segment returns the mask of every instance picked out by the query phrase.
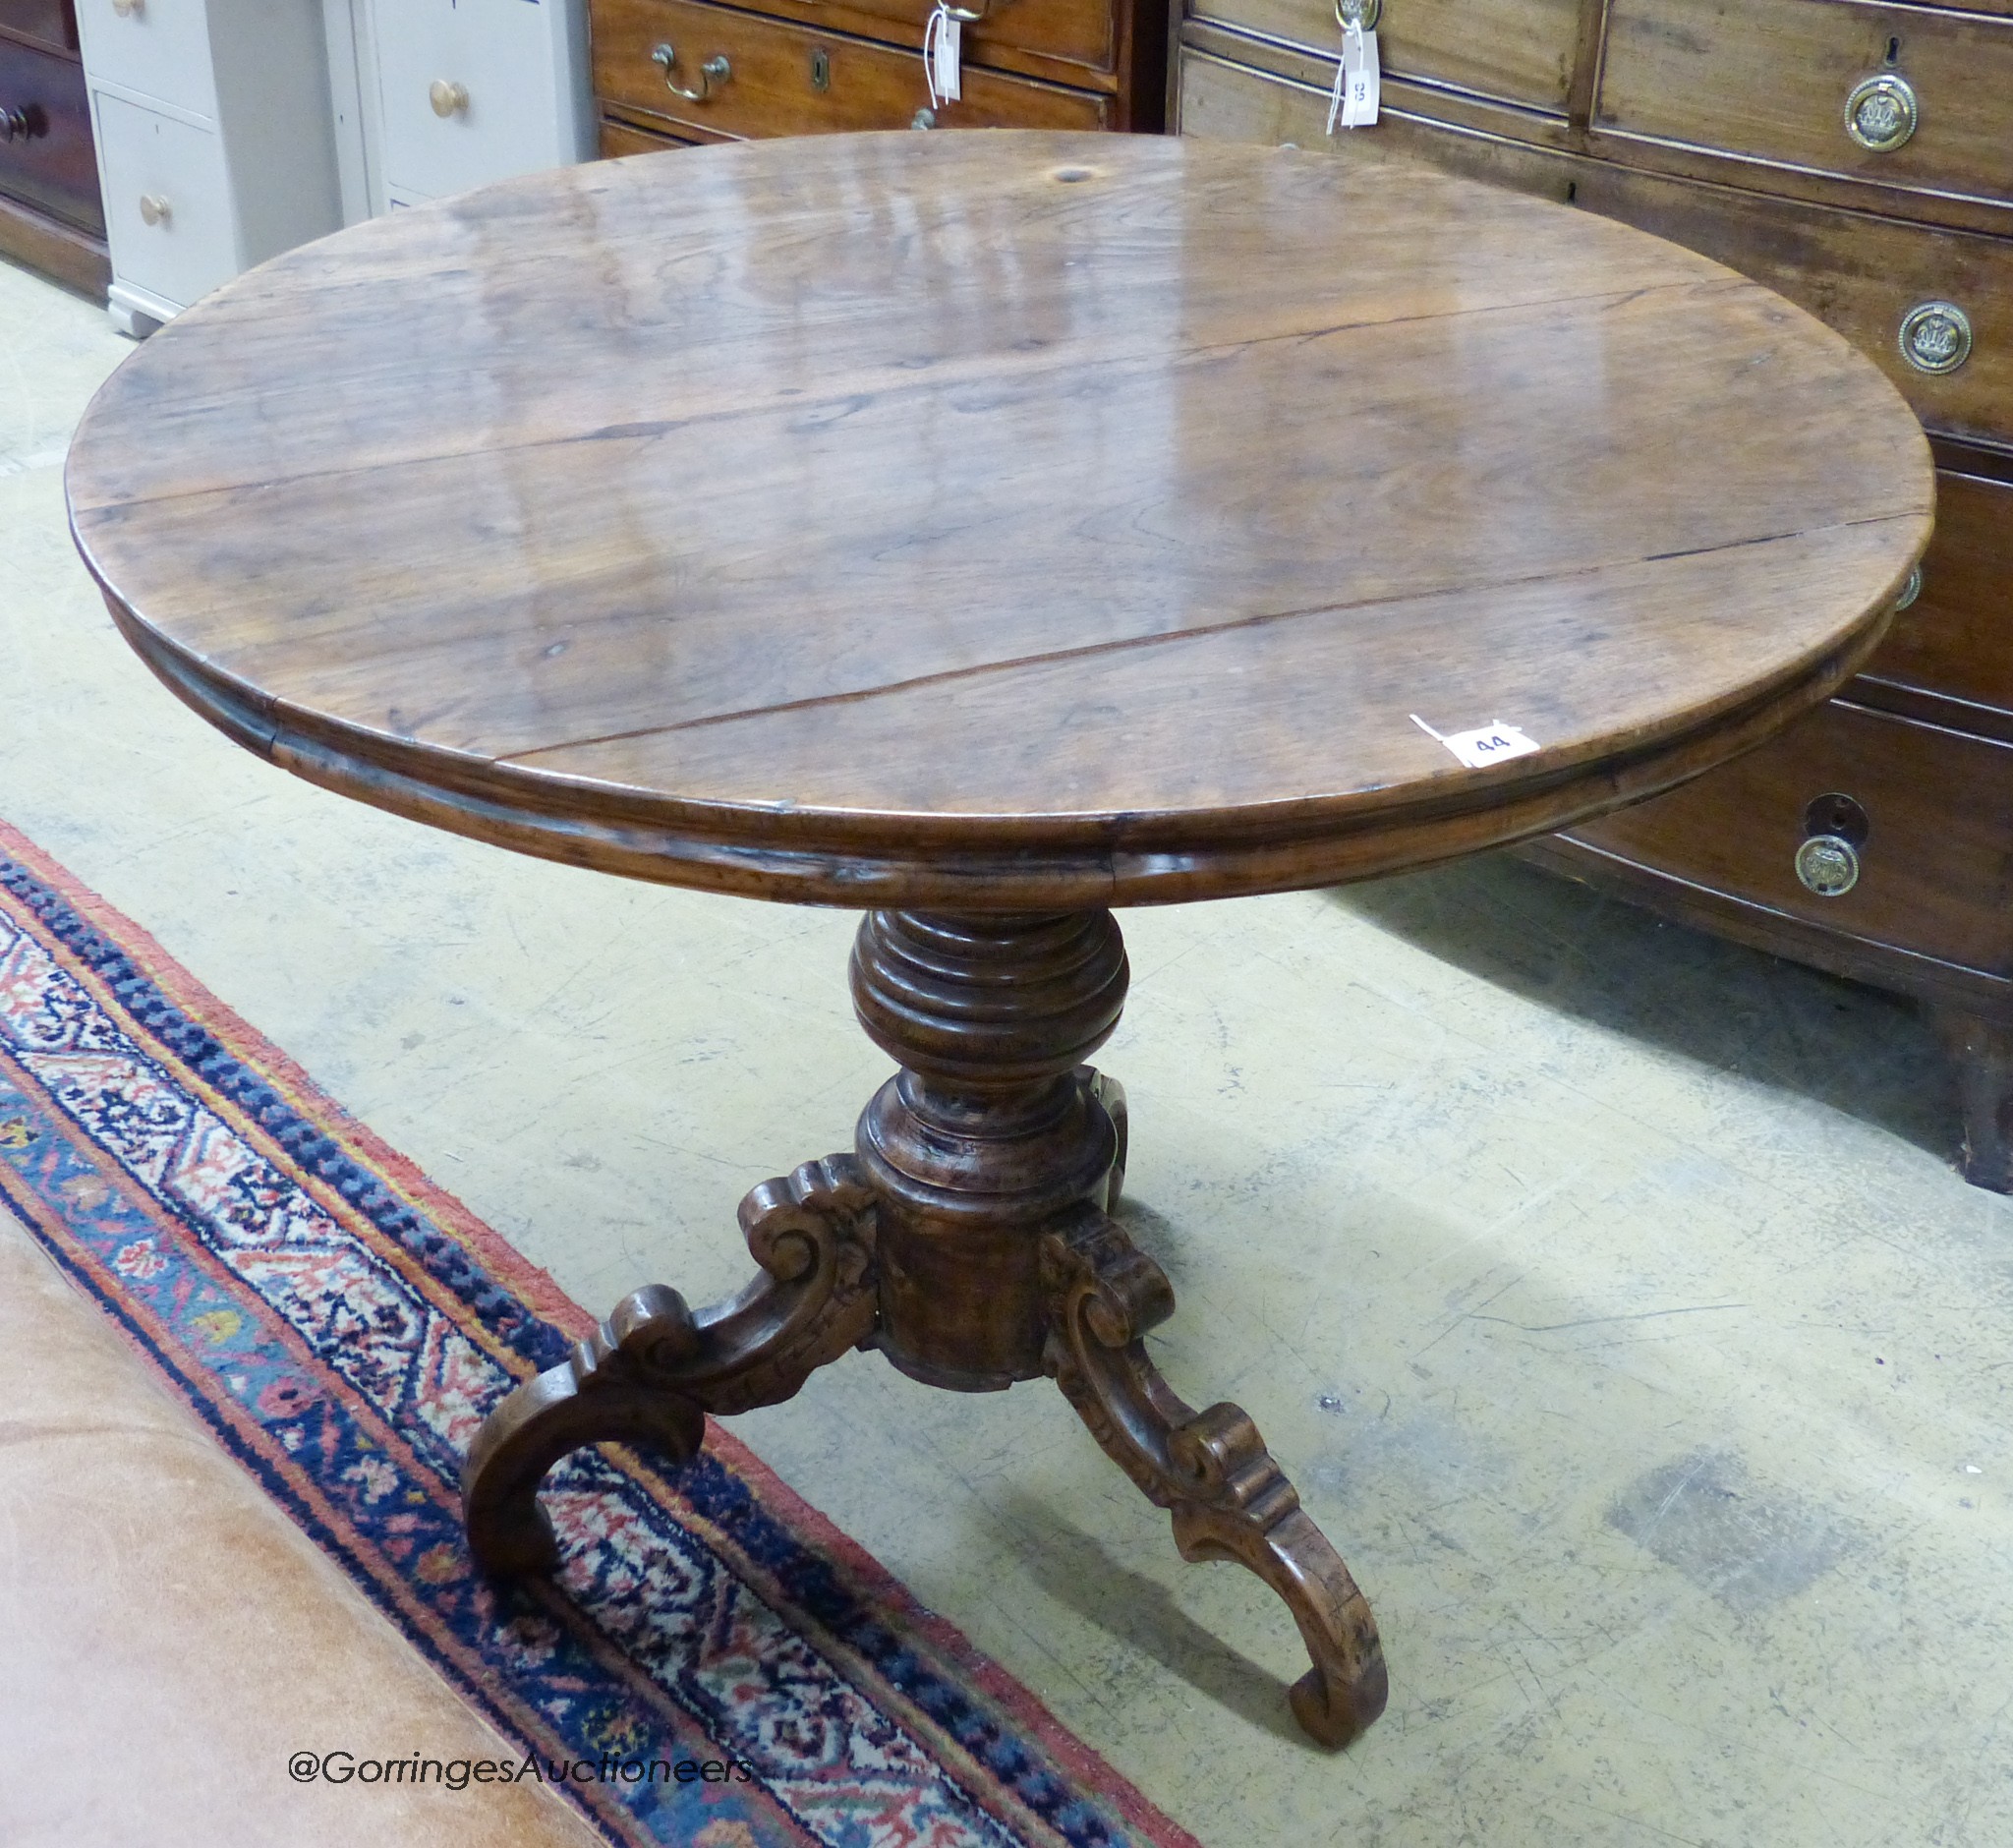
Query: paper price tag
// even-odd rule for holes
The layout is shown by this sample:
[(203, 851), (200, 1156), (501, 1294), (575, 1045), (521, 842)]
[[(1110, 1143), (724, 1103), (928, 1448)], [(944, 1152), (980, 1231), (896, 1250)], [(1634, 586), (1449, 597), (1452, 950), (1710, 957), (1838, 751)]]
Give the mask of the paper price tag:
[(1344, 55), (1339, 65), (1327, 122), (1327, 133), (1332, 136), (1339, 125), (1348, 130), (1376, 124), (1381, 99), (1381, 70), (1375, 30), (1366, 30), (1352, 20), (1344, 28)]
[(960, 99), (961, 22), (949, 12), (943, 0), (939, 0), (926, 25), (923, 51), (932, 108)]
[(1467, 768), (1486, 768), (1493, 764), (1535, 752), (1541, 747), (1519, 727), (1492, 721), (1489, 724), (1454, 734), (1441, 734), (1416, 715), (1409, 715), (1415, 724), (1442, 745)]

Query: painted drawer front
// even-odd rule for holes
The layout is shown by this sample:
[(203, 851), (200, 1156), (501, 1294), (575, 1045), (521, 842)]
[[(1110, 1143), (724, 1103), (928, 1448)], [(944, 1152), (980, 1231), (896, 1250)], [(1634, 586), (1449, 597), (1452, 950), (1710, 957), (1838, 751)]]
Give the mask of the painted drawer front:
[(1869, 678), (2013, 713), (2013, 486), (1947, 471), (1939, 472), (1936, 528), (1924, 567), (1918, 600), (1897, 616), (1890, 634), (1865, 671)]
[(213, 118), (217, 110), (204, 0), (144, 0), (123, 16), (114, 10), (113, 0), (78, 0), (78, 21), (92, 84), (109, 83), (154, 97), (201, 116)]
[[(1571, 832), (1573, 837), (1697, 885), (1873, 942), (1906, 944), (1917, 953), (1986, 973), (2013, 976), (2013, 853), (2009, 851), (2004, 818), (2013, 813), (2013, 748), (1833, 702), (1754, 752), (1666, 795)], [(1798, 874), (1799, 855), (1812, 834), (1841, 827), (1838, 805), (1822, 802), (1843, 795), (1864, 820), (1864, 835), (1847, 819), (1842, 829), (1858, 872), (1848, 890), (1826, 896), (1810, 890)], [(1814, 877), (1834, 884), (1841, 859), (1834, 850), (1806, 863)]]
[(4, 111), (5, 139), (0, 139), (0, 192), (64, 221), (91, 231), (102, 230), (95, 158), (89, 130), (88, 101), (82, 68), (75, 61), (0, 37), (0, 111)]
[[(558, 144), (553, 43), (546, 6), (528, 0), (395, 0), (397, 29), (380, 31), (378, 64), (385, 181), (393, 191), (429, 197), (444, 197), (505, 176), (546, 168), (573, 159), (573, 149)], [(444, 116), (432, 104), (435, 85), (443, 86)]]
[[(1869, 6), (1853, 0), (1615, 0), (1595, 120), (1601, 126), (1889, 184), (2013, 199), (2013, 22), (1920, 6)], [(1848, 128), (1848, 106), (1863, 137), (1894, 146), (1863, 146)]]
[[(931, 105), (922, 60), (911, 52), (687, 0), (613, 0), (596, 9), (595, 91), (612, 106), (729, 136), (751, 137), (909, 127)], [(1108, 126), (1109, 99), (967, 66), (960, 99), (933, 112), (942, 127), (1030, 127), (1094, 130)], [(678, 95), (672, 87), (705, 93), (701, 100)], [(726, 73), (709, 75), (706, 67), (721, 59)], [(660, 53), (669, 47), (668, 69)]]
[[(1581, 0), (1382, 0), (1376, 25), (1380, 61), (1387, 75), (1442, 84), (1563, 113), (1571, 84), (1580, 25)], [(1343, 41), (1334, 0), (1188, 0), (1187, 17), (1255, 31), (1334, 55)]]
[(235, 274), (240, 268), (229, 212), (229, 190), (220, 144), (213, 133), (159, 114), (100, 91), (93, 97), (106, 173), (114, 177), (104, 202), (108, 235), (119, 279), (183, 309)]

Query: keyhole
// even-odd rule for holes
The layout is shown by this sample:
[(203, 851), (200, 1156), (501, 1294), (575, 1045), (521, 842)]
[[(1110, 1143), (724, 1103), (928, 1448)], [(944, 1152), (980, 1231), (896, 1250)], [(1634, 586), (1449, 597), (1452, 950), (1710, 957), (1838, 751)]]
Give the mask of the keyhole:
[(1898, 58), (1900, 42), (1898, 36), (1892, 36), (1888, 42), (1885, 58), (1885, 64), (1890, 68), (1898, 64)]
[(821, 91), (828, 89), (830, 81), (829, 53), (822, 48), (813, 51), (810, 63), (811, 82), (814, 88)]

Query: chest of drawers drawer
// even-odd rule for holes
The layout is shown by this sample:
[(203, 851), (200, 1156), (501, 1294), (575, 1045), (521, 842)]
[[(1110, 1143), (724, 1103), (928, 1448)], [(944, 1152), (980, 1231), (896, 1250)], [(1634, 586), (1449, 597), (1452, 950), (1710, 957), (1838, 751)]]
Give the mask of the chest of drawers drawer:
[(0, 36), (0, 187), (6, 194), (67, 223), (90, 230), (103, 229), (84, 73), (76, 62)]
[(2013, 486), (1946, 469), (1939, 472), (1936, 527), (1915, 601), (1897, 615), (1888, 636), (1864, 672), (1859, 698), (1934, 712), (1943, 701), (1961, 702), (1964, 724), (2013, 743)]
[[(728, 136), (747, 137), (909, 127), (932, 104), (921, 57), (905, 50), (693, 0), (611, 0), (595, 10), (594, 87), (605, 107)], [(943, 127), (1029, 127), (1087, 130), (1108, 127), (1111, 99), (968, 66), (963, 70), (961, 99), (934, 109)]]
[[(1573, 838), (1702, 888), (1872, 944), (1907, 943), (1918, 955), (1997, 976), (2013, 975), (2013, 866), (2002, 819), (2013, 810), (2013, 748), (1833, 701), (1754, 752), (1674, 792), (1573, 831)], [(1850, 855), (1827, 846), (1806, 853), (1806, 842), (1820, 833), (1844, 841)]]
[(1483, 178), (1578, 203), (1698, 250), (1777, 290), (1831, 324), (1881, 366), (1930, 428), (1979, 440), (2013, 444), (2013, 240), (1961, 233), (1683, 179), (1392, 117), (1370, 136), (1332, 142), (1324, 133), (1326, 98), (1306, 86), (1185, 51), (1180, 70), (1182, 132), (1231, 139), (1290, 139), (1365, 159), (1406, 151)]
[(1596, 123), (1618, 133), (1675, 141), (1763, 161), (1893, 185), (1999, 200), (2013, 199), (2013, 20), (1915, 5), (1885, 6), (1843, 0), (1613, 0)]
[(700, 144), (661, 133), (653, 132), (610, 118), (604, 118), (599, 127), (599, 153), (604, 158), (613, 159), (630, 155), (679, 149)]
[[(1077, 82), (1114, 75), (1119, 53), (1118, 21), (1108, 0), (966, 0), (965, 10), (984, 16), (962, 26), (962, 54), (967, 65), (1017, 70)], [(843, 4), (827, 4), (827, 0), (774, 0), (762, 10), (817, 29), (902, 43), (919, 53), (934, 0), (843, 0)]]
[[(1389, 76), (1455, 87), (1553, 111), (1564, 111), (1571, 89), (1580, 31), (1581, 0), (1506, 0), (1480, 7), (1471, 0), (1375, 0), (1380, 64)], [(1221, 25), (1335, 55), (1343, 40), (1336, 0), (1191, 0), (1185, 16), (1199, 23)]]
[(97, 97), (97, 119), (108, 174), (105, 203), (120, 280), (177, 306), (195, 301), (245, 267), (232, 210), (223, 150), (215, 131), (166, 116), (101, 91)]
[(75, 51), (78, 42), (73, 13), (65, 0), (0, 0), (0, 29), (57, 51)]
[[(1465, 90), (1553, 112), (1564, 112), (1572, 87), (1581, 19), (1581, 0), (1505, 0), (1504, 4), (1478, 8), (1469, 0), (1378, 0), (1375, 16), (1380, 64), (1388, 77)], [(1190, 0), (1185, 17), (1202, 26), (1218, 25), (1306, 48), (1333, 58), (1343, 42), (1336, 0)]]
[(1955, 232), (1573, 159), (1539, 156), (1574, 170), (1566, 181), (1578, 202), (1705, 253), (1781, 292), (1829, 323), (1881, 366), (1929, 428), (1990, 443), (2013, 440), (2013, 241)]
[(374, 14), (383, 179), (389, 191), (408, 198), (435, 198), (575, 158), (576, 149), (559, 132), (555, 64), (550, 54), (548, 7), (526, 5), (523, 0), (398, 0)]
[(169, 103), (192, 114), (213, 118), (217, 107), (213, 60), (204, 0), (148, 0), (121, 11), (112, 0), (78, 0), (93, 83), (107, 83)]

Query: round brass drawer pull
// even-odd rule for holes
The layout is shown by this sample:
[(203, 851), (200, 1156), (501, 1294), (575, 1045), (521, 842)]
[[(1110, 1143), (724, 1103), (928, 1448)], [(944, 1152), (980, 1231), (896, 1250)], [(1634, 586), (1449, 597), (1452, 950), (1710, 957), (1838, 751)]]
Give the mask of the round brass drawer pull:
[(1797, 850), (1795, 862), (1796, 875), (1804, 887), (1819, 897), (1836, 897), (1844, 895), (1855, 886), (1860, 876), (1861, 864), (1858, 852), (1851, 842), (1837, 836), (1819, 835), (1806, 839)]
[(938, 119), (935, 110), (925, 106), (916, 111), (909, 125), (911, 130), (926, 131), (935, 129), (938, 125)]
[(1346, 29), (1352, 24), (1367, 31), (1375, 29), (1381, 17), (1381, 0), (1335, 0), (1335, 15), (1338, 25)]
[(688, 101), (698, 103), (708, 99), (717, 84), (723, 84), (731, 78), (731, 67), (725, 55), (717, 55), (707, 60), (700, 68), (700, 84), (695, 89), (682, 87), (673, 80), (672, 73), (678, 55), (669, 43), (661, 43), (651, 52), (652, 60), (662, 70), (666, 87), (672, 93)]
[(1883, 73), (1865, 79), (1850, 91), (1845, 108), (1845, 127), (1850, 138), (1862, 148), (1874, 152), (1890, 152), (1906, 144), (1916, 132), (1921, 117), (1917, 95), (1907, 81), (1892, 73)]
[(1928, 301), (1911, 308), (1900, 322), (1898, 337), (1901, 354), (1912, 368), (1931, 375), (1952, 373), (1964, 365), (1972, 350), (1973, 334), (1969, 318), (1959, 307), (1946, 301)]
[(1919, 563), (1913, 567), (1894, 605), (1894, 610), (1898, 613), (1911, 607), (1920, 597), (1924, 583), (1923, 566)]
[(130, 19), (142, 14), (144, 9), (144, 0), (111, 0), (112, 9), (117, 18)]
[(142, 196), (139, 202), (139, 208), (144, 222), (149, 227), (162, 225), (170, 220), (172, 212), (170, 202), (162, 196), (149, 194)]
[(469, 93), (465, 86), (457, 82), (434, 80), (429, 87), (430, 104), (435, 116), (445, 120), (468, 109)]
[(27, 140), (32, 135), (34, 124), (29, 114), (23, 110), (0, 105), (0, 141)]

